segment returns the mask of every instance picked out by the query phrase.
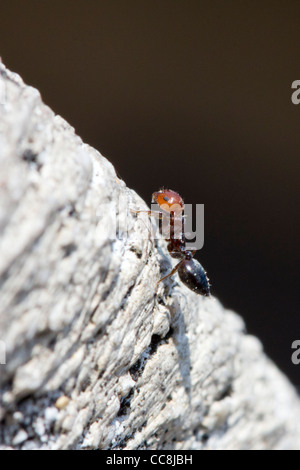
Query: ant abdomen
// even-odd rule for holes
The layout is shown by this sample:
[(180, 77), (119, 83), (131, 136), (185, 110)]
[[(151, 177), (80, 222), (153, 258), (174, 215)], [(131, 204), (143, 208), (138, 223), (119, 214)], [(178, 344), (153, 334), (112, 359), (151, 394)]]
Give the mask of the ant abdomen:
[(195, 292), (202, 295), (206, 296), (210, 296), (210, 287), (208, 278), (207, 278), (205, 270), (199, 262), (193, 258), (182, 260), (178, 268), (178, 273), (181, 280), (185, 285)]

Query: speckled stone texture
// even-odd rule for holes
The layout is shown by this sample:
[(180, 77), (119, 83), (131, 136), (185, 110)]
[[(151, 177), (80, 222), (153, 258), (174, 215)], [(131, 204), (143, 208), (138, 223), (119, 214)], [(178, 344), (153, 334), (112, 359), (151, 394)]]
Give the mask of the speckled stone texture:
[(129, 209), (146, 209), (145, 203), (117, 177), (111, 164), (95, 150), (82, 142), (69, 125), (42, 103), (39, 92), (23, 84), (19, 76), (0, 66), (0, 343), (5, 346), (6, 364), (0, 364), (0, 448), (35, 449), (300, 449), (300, 404), (294, 389), (263, 352), (259, 340), (245, 333), (243, 320), (234, 313), (224, 309), (216, 298), (206, 299), (192, 292), (179, 282), (177, 275), (156, 287), (156, 281), (172, 268), (164, 240), (155, 240), (148, 218), (138, 219)]

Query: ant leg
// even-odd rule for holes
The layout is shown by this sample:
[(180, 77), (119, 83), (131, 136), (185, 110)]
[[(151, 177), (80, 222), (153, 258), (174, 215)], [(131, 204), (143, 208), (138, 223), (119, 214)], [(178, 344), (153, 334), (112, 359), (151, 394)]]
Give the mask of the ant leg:
[(136, 210), (130, 209), (130, 212), (134, 214), (138, 214), (143, 213), (147, 214), (149, 216), (154, 216), (159, 219), (162, 220), (162, 213), (157, 211), (145, 210)]
[(170, 277), (175, 274), (184, 260), (183, 258), (172, 270), (169, 274), (160, 279), (157, 283), (157, 285), (162, 281)]

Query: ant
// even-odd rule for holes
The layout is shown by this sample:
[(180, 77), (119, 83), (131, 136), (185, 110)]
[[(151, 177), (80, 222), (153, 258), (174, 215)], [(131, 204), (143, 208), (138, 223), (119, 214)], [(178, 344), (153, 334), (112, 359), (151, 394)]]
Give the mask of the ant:
[[(162, 211), (170, 214), (170, 231), (169, 238), (165, 238), (168, 243), (167, 247), (170, 255), (174, 258), (180, 259), (179, 263), (174, 267), (170, 273), (159, 280), (157, 284), (173, 275), (177, 272), (182, 282), (189, 288), (196, 293), (205, 296), (210, 296), (210, 284), (205, 271), (201, 264), (193, 257), (197, 250), (191, 251), (186, 249), (186, 241), (184, 229), (184, 224), (185, 216), (182, 214), (184, 209), (184, 202), (181, 196), (175, 191), (168, 189), (162, 189), (157, 192), (153, 192), (152, 201), (159, 205)], [(163, 217), (163, 212), (154, 212), (150, 211), (137, 211), (137, 213), (141, 212), (145, 212), (150, 216), (154, 215), (158, 216), (161, 221)], [(182, 226), (179, 234), (175, 236), (175, 226), (178, 228), (179, 223)]]

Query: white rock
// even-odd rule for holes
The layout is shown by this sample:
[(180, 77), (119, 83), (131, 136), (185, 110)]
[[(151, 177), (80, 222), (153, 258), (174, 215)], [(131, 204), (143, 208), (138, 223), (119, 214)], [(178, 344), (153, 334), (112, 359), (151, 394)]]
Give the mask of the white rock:
[[(5, 89), (5, 102), (0, 103), (0, 338), (5, 344), (7, 361), (0, 369), (1, 417), (5, 432), (0, 434), (0, 448), (17, 447), (31, 437), (25, 446), (60, 449), (89, 448), (138, 449), (300, 449), (300, 403), (296, 392), (281, 372), (266, 357), (258, 340), (245, 334), (242, 318), (224, 308), (216, 299), (202, 299), (175, 279), (156, 286), (161, 266), (171, 266), (165, 243), (159, 240), (160, 251), (156, 251), (151, 231), (126, 209), (146, 209), (145, 203), (117, 177), (111, 164), (95, 150), (83, 143), (68, 123), (43, 104), (37, 91), (24, 85), (20, 77), (0, 65), (1, 89)], [(55, 407), (58, 397), (67, 397), (67, 406)], [(11, 409), (25, 420), (10, 420)], [(113, 227), (117, 230), (115, 239), (112, 233)]]
[(12, 443), (13, 446), (17, 446), (21, 444), (25, 441), (27, 440), (28, 436), (27, 432), (25, 430), (21, 429), (17, 432), (17, 433), (15, 437), (13, 438)]

